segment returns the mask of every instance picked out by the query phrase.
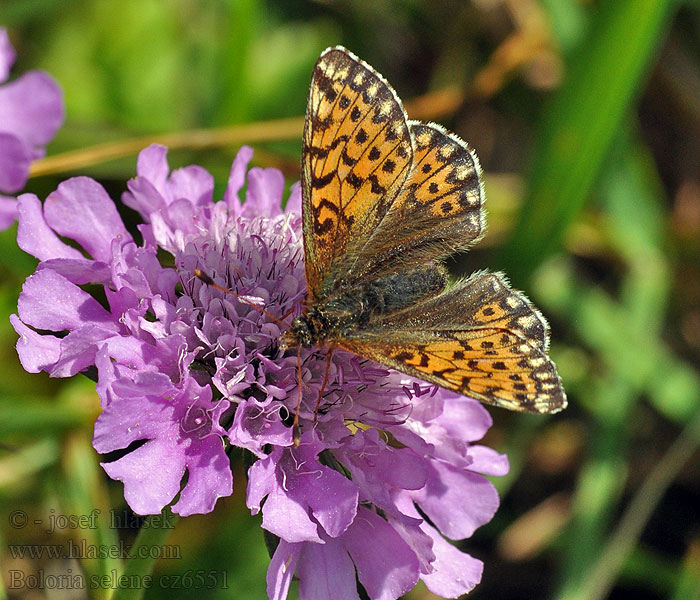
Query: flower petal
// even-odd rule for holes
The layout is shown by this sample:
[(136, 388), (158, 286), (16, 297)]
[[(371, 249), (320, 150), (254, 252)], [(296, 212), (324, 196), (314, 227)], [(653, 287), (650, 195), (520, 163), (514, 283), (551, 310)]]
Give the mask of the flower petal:
[(470, 591), (480, 582), (483, 570), (483, 562), (459, 550), (447, 541), (433, 528), (423, 523), (422, 529), (433, 538), (433, 549), (437, 557), (432, 565), (434, 569), (430, 574), (422, 574), (421, 578), (431, 592), (445, 598), (458, 598)]
[(357, 486), (338, 472), (319, 463), (316, 457), (322, 448), (320, 444), (305, 442), (303, 438), (300, 447), (277, 448), (266, 458), (255, 463), (249, 471), (248, 505), (256, 513), (264, 496), (270, 494), (263, 508), (263, 524), (265, 528), (290, 542), (303, 541), (307, 539), (320, 540), (317, 534), (315, 522), (310, 521), (309, 514), (315, 519), (331, 537), (337, 537), (351, 524), (356, 515), (358, 496)]
[(6, 28), (0, 28), (0, 83), (5, 81), (9, 76), (10, 69), (14, 63), (16, 55), (11, 43)]
[(297, 543), (290, 543), (281, 539), (273, 555), (269, 565), (266, 578), (267, 586), (267, 593), (269, 600), (286, 600), (290, 585), (293, 578), (299, 554), (304, 545)]
[[(63, 122), (64, 116), (63, 94), (60, 88), (51, 76), (41, 71), (28, 71), (13, 81), (0, 87), (0, 120), (2, 131), (14, 134), (30, 147), (46, 144), (51, 140)], [(42, 150), (34, 155), (44, 155)]]
[(182, 516), (212, 512), (218, 498), (231, 495), (233, 488), (233, 478), (228, 457), (225, 452), (221, 437), (213, 434), (197, 443), (196, 453), (192, 452), (186, 453), (188, 476), (187, 482), (181, 493), (178, 502), (172, 506), (173, 512)]
[(469, 449), (469, 455), (474, 459), (470, 466), (470, 470), (487, 475), (494, 476), (505, 476), (509, 471), (509, 463), (507, 455), (499, 453), (488, 447), (481, 445), (472, 445)]
[(279, 488), (277, 488), (268, 495), (263, 508), (263, 518), (262, 525), (264, 529), (289, 542), (306, 542), (321, 543), (322, 540), (318, 532), (318, 525), (309, 518), (308, 508), (291, 498)]
[[(18, 212), (17, 202), (16, 198), (0, 195), (0, 231), (7, 229), (17, 220)], [(2, 187), (0, 184), (0, 190)], [(2, 170), (1, 166), (0, 170)]]
[(47, 225), (40, 200), (34, 194), (22, 194), (18, 199), (18, 207), (19, 217), (17, 239), (18, 244), (24, 251), (41, 260), (54, 259), (84, 259), (83, 255), (76, 249), (69, 246), (60, 240), (54, 231)]
[(284, 186), (284, 177), (278, 169), (270, 168), (265, 169), (259, 168), (251, 168), (248, 174), (248, 187), (246, 193), (246, 201), (243, 207), (243, 214), (249, 218), (259, 216), (274, 217), (281, 213), (280, 201)]
[(493, 423), (491, 416), (481, 403), (473, 399), (453, 394), (445, 395), (442, 414), (436, 419), (441, 425), (448, 436), (468, 442), (481, 440)]
[(237, 193), (242, 189), (246, 179), (246, 172), (247, 166), (253, 155), (253, 151), (251, 147), (247, 146), (242, 146), (238, 152), (232, 164), (228, 179), (228, 183), (223, 198), (230, 210), (236, 212), (241, 208), (241, 203)]
[(355, 564), (360, 581), (373, 600), (394, 600), (414, 587), (418, 580), (419, 572), (419, 562), (414, 552), (401, 538), (391, 525), (375, 513), (365, 508), (360, 508), (356, 519), (342, 539)]
[(22, 189), (26, 183), (33, 154), (30, 147), (23, 143), (21, 139), (10, 133), (0, 132), (0, 192), (9, 193), (13, 193)]
[(78, 285), (82, 285), (90, 283), (108, 285), (111, 281), (111, 273), (107, 264), (103, 262), (83, 258), (73, 259), (58, 258), (43, 261), (38, 265), (37, 270), (49, 269), (63, 276), (69, 281)]
[[(134, 442), (151, 439), (174, 439), (174, 445), (177, 446), (178, 425), (173, 418), (174, 405), (157, 397), (149, 396), (149, 392), (153, 392), (155, 384), (147, 381), (145, 376), (141, 378), (143, 396), (128, 397), (129, 389), (125, 386), (112, 385), (112, 400), (98, 417), (94, 427), (93, 446), (97, 452), (103, 454), (126, 448)], [(133, 383), (131, 391), (138, 393), (139, 387), (137, 383)], [(156, 379), (157, 374), (152, 374), (151, 379)], [(176, 452), (180, 454), (184, 451), (180, 448)]]
[(173, 200), (180, 199), (185, 199), (193, 205), (197, 206), (210, 205), (213, 201), (214, 179), (212, 175), (203, 168), (197, 165), (193, 165), (178, 169), (172, 172), (170, 180), (171, 188), (171, 193)]
[(285, 212), (292, 212), (301, 213), (301, 186), (300, 182), (296, 182), (291, 185), (289, 197), (285, 206)]
[(20, 361), (24, 369), (31, 373), (36, 373), (47, 370), (56, 363), (60, 355), (60, 338), (50, 335), (40, 335), (23, 323), (18, 316), (14, 314), (10, 316), (10, 321), (19, 336), (16, 346)]
[(175, 496), (180, 489), (180, 483), (185, 471), (185, 464), (182, 454), (173, 452), (173, 446), (161, 440), (151, 440), (132, 452), (113, 462), (100, 464), (109, 476), (124, 483), (124, 497), (131, 508), (137, 515), (158, 514)]
[(168, 148), (159, 144), (152, 144), (139, 153), (137, 161), (137, 179), (146, 179), (163, 198), (166, 194), (166, 185), (170, 171), (170, 169), (167, 159)]
[(296, 572), (299, 578), (299, 596), (304, 600), (359, 600), (355, 578), (355, 568), (346, 550), (338, 540), (331, 539), (325, 544), (308, 543), (304, 545), (298, 559)]
[(44, 208), (46, 222), (59, 234), (75, 240), (94, 258), (108, 263), (112, 256), (112, 244), (114, 240), (131, 241), (131, 236), (126, 230), (113, 202), (100, 184), (88, 177), (76, 177), (60, 183), (58, 188), (47, 197)]
[(356, 484), (334, 470), (318, 462), (317, 456), (323, 446), (305, 442), (303, 437), (301, 446), (286, 449), (280, 462), (280, 469), (290, 482), (290, 497), (303, 505), (308, 505), (313, 515), (329, 536), (336, 537), (346, 530), (353, 521), (356, 515), (358, 499), (358, 490)]
[(489, 521), (493, 516), (499, 504), (498, 494), (492, 484), (481, 475), (437, 461), (431, 461), (427, 484), (423, 489), (411, 493), (420, 507), (433, 523), (443, 534), (452, 539), (458, 539), (470, 537), (476, 529)]
[(284, 424), (279, 414), (280, 406), (262, 407), (255, 399), (249, 399), (241, 402), (237, 406), (233, 424), (228, 433), (228, 437), (232, 444), (240, 447), (249, 449), (261, 458), (266, 456), (263, 447), (267, 444), (273, 444), (279, 446), (291, 446), (293, 442), (292, 430)]
[(72, 331), (65, 337), (61, 339), (60, 346), (61, 351), (60, 356), (49, 372), (52, 377), (70, 377), (94, 364), (97, 350), (99, 343), (114, 335), (114, 332), (106, 328), (93, 325), (87, 325)]
[(18, 313), (21, 320), (34, 327), (54, 331), (61, 331), (77, 329), (86, 324), (94, 324), (116, 332), (117, 328), (111, 316), (94, 298), (59, 274), (49, 269), (44, 269), (30, 276), (23, 285), (18, 302)]

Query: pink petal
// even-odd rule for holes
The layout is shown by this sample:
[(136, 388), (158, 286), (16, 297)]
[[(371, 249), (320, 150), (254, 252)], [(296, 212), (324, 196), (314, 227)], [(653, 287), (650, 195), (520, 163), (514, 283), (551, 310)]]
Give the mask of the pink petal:
[(242, 188), (245, 182), (246, 172), (247, 166), (253, 155), (253, 150), (248, 146), (242, 146), (238, 152), (232, 164), (228, 180), (228, 184), (223, 197), (224, 201), (232, 211), (239, 211), (241, 204), (237, 194)]
[(249, 218), (260, 216), (272, 217), (281, 213), (281, 202), (284, 185), (284, 177), (279, 169), (269, 168), (265, 169), (259, 168), (251, 168), (248, 173), (248, 187), (246, 193), (246, 201), (243, 207), (243, 214)]
[(14, 63), (16, 55), (11, 43), (6, 28), (0, 28), (0, 83), (4, 82), (9, 76), (10, 69)]
[(137, 161), (137, 169), (138, 179), (144, 179), (150, 182), (157, 192), (164, 198), (167, 194), (166, 185), (170, 170), (167, 158), (168, 148), (159, 144), (152, 144), (139, 153)]
[(483, 562), (462, 552), (448, 542), (433, 528), (425, 523), (421, 528), (433, 538), (433, 549), (436, 555), (436, 559), (432, 564), (434, 571), (428, 574), (421, 574), (421, 578), (431, 592), (445, 598), (457, 598), (469, 592), (480, 582), (483, 570)]
[(285, 212), (292, 212), (301, 213), (301, 184), (297, 181), (291, 185), (289, 197), (285, 206)]
[(18, 199), (18, 207), (19, 217), (17, 239), (18, 244), (22, 250), (41, 260), (54, 259), (84, 259), (83, 255), (76, 249), (69, 246), (60, 240), (54, 231), (46, 222), (40, 200), (34, 194), (22, 194)]
[(411, 493), (419, 506), (434, 524), (443, 534), (452, 539), (460, 539), (470, 537), (477, 528), (490, 521), (499, 505), (498, 495), (492, 484), (484, 476), (437, 461), (431, 461), (431, 469), (425, 489)]
[(390, 524), (373, 512), (365, 508), (361, 508), (354, 523), (342, 539), (356, 566), (359, 578), (372, 600), (394, 600), (412, 589), (418, 581), (419, 563), (415, 554)]
[(64, 120), (64, 114), (63, 95), (61, 89), (52, 77), (46, 73), (39, 71), (28, 71), (15, 80), (0, 87), (0, 121), (2, 130), (15, 135), (31, 147), (46, 144), (52, 139)]
[(76, 177), (60, 183), (58, 188), (48, 196), (45, 203), (44, 212), (47, 224), (59, 234), (77, 241), (94, 258), (108, 263), (112, 256), (112, 240), (132, 241), (131, 235), (126, 230), (113, 202), (99, 183), (87, 177)]
[(338, 540), (332, 539), (325, 544), (318, 544), (310, 543), (304, 544), (297, 563), (297, 574), (299, 578), (299, 596), (304, 600), (359, 600), (355, 578), (355, 569), (351, 559), (343, 546)]
[(469, 449), (469, 455), (474, 459), (470, 466), (470, 470), (483, 474), (493, 476), (505, 476), (509, 471), (509, 463), (507, 455), (499, 453), (488, 447), (480, 445), (472, 445)]
[(107, 285), (112, 282), (111, 273), (109, 267), (104, 263), (83, 258), (75, 259), (57, 258), (43, 261), (38, 266), (36, 270), (49, 269), (64, 276), (67, 280), (78, 285), (82, 285), (90, 283)]
[(4, 196), (0, 195), (0, 231), (3, 231), (9, 228), (17, 220), (18, 212), (17, 202), (16, 198)]
[(41, 335), (25, 325), (16, 315), (10, 315), (10, 321), (19, 336), (16, 346), (20, 361), (24, 369), (31, 373), (36, 373), (47, 370), (57, 361), (60, 355), (60, 339), (51, 335)]
[(35, 273), (25, 281), (19, 298), (18, 309), (19, 317), (26, 323), (37, 328), (55, 331), (73, 330), (89, 323), (98, 325), (116, 331), (116, 327), (111, 316), (94, 298), (66, 279), (53, 271), (45, 269)]
[(182, 455), (174, 455), (172, 445), (159, 440), (152, 440), (127, 455), (111, 463), (100, 463), (110, 478), (124, 482), (124, 498), (135, 513), (142, 515), (159, 513), (175, 496), (180, 489), (180, 483), (185, 471), (185, 465)]
[(114, 332), (102, 327), (87, 325), (70, 332), (67, 336), (61, 339), (60, 345), (61, 351), (60, 356), (49, 372), (52, 377), (70, 377), (94, 364), (98, 344), (107, 338), (113, 336)]
[(233, 490), (233, 478), (230, 466), (230, 462), (225, 452), (222, 440), (220, 436), (214, 434), (197, 444), (197, 454), (187, 453), (187, 463), (188, 479), (178, 501), (172, 508), (173, 512), (182, 516), (188, 516), (192, 514), (204, 514), (212, 511), (218, 498), (229, 496)]
[(186, 199), (195, 206), (201, 206), (213, 203), (214, 177), (203, 168), (197, 165), (192, 165), (173, 171), (170, 180), (170, 189), (173, 200), (180, 199)]
[(304, 542), (321, 543), (322, 540), (318, 532), (318, 526), (309, 516), (309, 511), (307, 507), (292, 499), (280, 489), (276, 489), (268, 495), (264, 505), (262, 527), (268, 531), (289, 542)]
[(290, 585), (293, 578), (299, 554), (303, 544), (293, 544), (281, 539), (270, 562), (268, 569), (266, 578), (267, 584), (267, 593), (269, 600), (286, 600)]
[(30, 147), (24, 143), (18, 137), (13, 134), (4, 132), (0, 132), (0, 192), (13, 193), (22, 189), (26, 183), (28, 177), (29, 167), (33, 158), (33, 153)]

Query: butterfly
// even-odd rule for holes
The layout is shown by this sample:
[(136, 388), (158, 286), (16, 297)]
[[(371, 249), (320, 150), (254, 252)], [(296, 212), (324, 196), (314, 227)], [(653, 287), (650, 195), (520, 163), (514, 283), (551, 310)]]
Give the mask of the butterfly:
[(554, 363), (548, 358), (549, 329), (547, 321), (523, 294), (512, 289), (503, 274), (480, 271), (451, 285), (442, 260), (452, 253), (470, 248), (485, 232), (484, 191), (478, 158), (465, 142), (439, 125), (408, 120), (398, 95), (380, 74), (345, 48), (337, 46), (324, 50), (314, 67), (307, 104), (302, 149), (302, 204), (303, 238), (308, 295), (307, 306), (282, 335), (280, 348), (328, 346), (326, 378), (331, 352), (338, 347), (404, 373), (492, 405), (532, 413), (552, 413), (564, 409), (568, 401)]

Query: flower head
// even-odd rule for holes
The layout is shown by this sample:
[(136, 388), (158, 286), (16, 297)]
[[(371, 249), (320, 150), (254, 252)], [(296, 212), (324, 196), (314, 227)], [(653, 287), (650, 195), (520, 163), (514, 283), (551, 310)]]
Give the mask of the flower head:
[[(90, 178), (75, 178), (61, 184), (42, 207), (35, 196), (21, 195), (18, 240), (21, 247), (41, 260), (36, 272), (26, 281), (12, 322), (19, 335), (18, 352), (25, 369), (65, 377), (94, 366), (103, 410), (95, 426), (94, 446), (100, 454), (121, 449), (122, 457), (102, 465), (110, 476), (124, 482), (126, 500), (138, 514), (156, 513), (179, 496), (172, 510), (182, 515), (212, 511), (217, 498), (232, 493), (232, 477), (226, 448), (238, 445), (256, 457), (248, 472), (247, 504), (252, 513), (262, 512), (263, 527), (279, 538), (268, 572), (268, 595), (274, 599), (285, 598), (293, 573), (299, 577), (301, 598), (339, 597), (333, 591), (342, 586), (348, 599), (357, 597), (356, 577), (371, 598), (394, 599), (411, 589), (420, 577), (435, 594), (456, 598), (479, 582), (482, 564), (444, 540), (466, 538), (493, 516), (498, 504), (497, 494), (484, 475), (503, 475), (507, 470), (507, 458), (475, 443), (492, 423), (480, 403), (413, 379), (349, 353), (337, 351), (328, 363), (325, 349), (281, 350), (279, 340), (287, 322), (301, 311), (306, 294), (298, 185), (293, 186), (284, 212), (280, 208), (284, 183), (281, 173), (270, 168), (246, 170), (252, 151), (243, 147), (234, 162), (223, 200), (213, 202), (213, 178), (198, 166), (169, 171), (165, 147), (151, 146), (140, 154), (136, 178), (130, 181), (122, 202), (141, 213), (140, 243), (127, 231), (106, 192)], [(105, 300), (100, 303), (80, 287), (89, 283), (104, 286)], [(291, 427), (300, 393), (299, 423), (300, 445), (295, 445)], [(207, 273), (227, 294), (194, 276), (195, 268)], [(158, 248), (172, 256), (167, 265), (159, 260)], [(76, 241), (83, 252), (63, 242), (59, 236)], [(247, 180), (245, 203), (238, 196)]]
[[(31, 161), (44, 156), (44, 146), (51, 140), (64, 120), (64, 110), (62, 93), (56, 82), (46, 73), (34, 70), (25, 73), (14, 81), (0, 86), (0, 193), (12, 194), (22, 189), (27, 181)], [(6, 30), (0, 27), (0, 83), (5, 82), (9, 76), (10, 69), (15, 59), (15, 53)], [(0, 195), (0, 230), (7, 228), (16, 219), (16, 204), (14, 200)]]

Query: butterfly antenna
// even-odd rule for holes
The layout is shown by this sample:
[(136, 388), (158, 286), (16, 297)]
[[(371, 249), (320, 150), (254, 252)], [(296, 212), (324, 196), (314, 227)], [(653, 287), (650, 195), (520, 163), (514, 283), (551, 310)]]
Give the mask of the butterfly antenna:
[(296, 309), (297, 308), (293, 307), (284, 314), (280, 319), (283, 320), (287, 318), (293, 314), (296, 310)]
[(199, 269), (194, 269), (194, 275), (204, 282), (207, 285), (232, 296), (241, 302), (247, 304), (267, 317), (275, 323), (285, 328), (289, 328), (290, 325), (256, 304), (231, 290), (223, 287), (214, 282), (212, 278)]
[[(299, 345), (297, 355), (298, 387), (298, 398), (293, 425), (293, 441), (295, 446), (300, 446), (301, 435), (298, 423), (300, 407), (301, 407), (302, 391), (301, 352), (301, 347)], [(317, 421), (318, 410), (329, 378), (331, 360), (335, 347), (331, 345), (326, 355), (324, 375), (319, 391), (314, 411), (314, 425)]]

